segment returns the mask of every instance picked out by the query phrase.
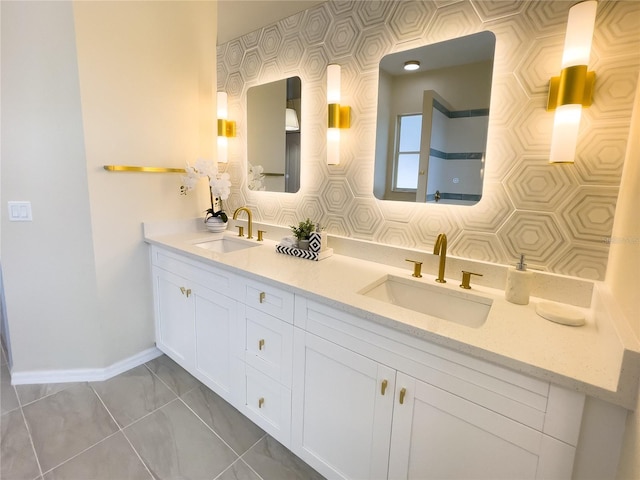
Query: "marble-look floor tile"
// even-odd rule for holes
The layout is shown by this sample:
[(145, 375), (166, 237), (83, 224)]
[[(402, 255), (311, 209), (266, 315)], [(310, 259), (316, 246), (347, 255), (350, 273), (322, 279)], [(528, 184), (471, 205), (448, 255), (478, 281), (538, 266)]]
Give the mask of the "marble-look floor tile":
[(214, 480), (261, 480), (259, 476), (245, 463), (241, 460), (238, 460)]
[(46, 397), (23, 407), (24, 413), (41, 467), (44, 473), (95, 444), (118, 430), (117, 426), (94, 392), (89, 385), (82, 384)]
[(22, 413), (20, 409), (16, 409), (0, 417), (0, 478), (7, 480), (33, 480), (39, 476), (40, 472)]
[(247, 452), (242, 458), (247, 464), (265, 480), (302, 480), (323, 479), (323, 477), (291, 452), (270, 436), (266, 436)]
[(21, 406), (23, 406), (45, 397), (75, 386), (84, 384), (87, 382), (73, 382), (71, 383), (41, 384), (21, 385), (17, 385), (15, 386)]
[(230, 465), (239, 457), (227, 446), (179, 400), (175, 400), (126, 428), (124, 432), (153, 475), (159, 480), (190, 479), (213, 479)]
[(90, 480), (152, 480), (152, 477), (123, 434), (118, 432), (47, 473), (44, 476), (44, 480), (78, 480), (83, 479)]
[(201, 383), (166, 355), (163, 355), (145, 364), (148, 368), (162, 380), (171, 390), (179, 396), (198, 386)]
[(4, 414), (20, 407), (14, 387), (11, 384), (11, 379), (9, 370), (7, 364), (0, 366), (0, 414)]
[(199, 386), (181, 397), (184, 402), (235, 451), (238, 455), (242, 455), (246, 451), (265, 435), (264, 431), (227, 402), (204, 385)]
[(177, 397), (174, 393), (148, 369), (143, 364), (104, 382), (94, 382), (90, 384), (102, 400), (119, 425), (124, 427), (159, 408)]

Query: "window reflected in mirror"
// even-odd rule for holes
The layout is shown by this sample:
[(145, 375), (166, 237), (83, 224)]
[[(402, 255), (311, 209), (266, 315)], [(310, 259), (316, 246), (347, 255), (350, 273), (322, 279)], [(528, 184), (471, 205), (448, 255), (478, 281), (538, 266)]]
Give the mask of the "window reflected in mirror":
[(250, 88), (247, 93), (247, 115), (248, 189), (256, 191), (264, 191), (294, 193), (298, 191), (300, 186), (301, 109), (301, 81), (299, 77), (288, 78)]
[(374, 194), (378, 199), (414, 202), (470, 205), (478, 202), (482, 196), (484, 168), (495, 42), (495, 36), (491, 31), (476, 34), (385, 56), (380, 62), (376, 135)]

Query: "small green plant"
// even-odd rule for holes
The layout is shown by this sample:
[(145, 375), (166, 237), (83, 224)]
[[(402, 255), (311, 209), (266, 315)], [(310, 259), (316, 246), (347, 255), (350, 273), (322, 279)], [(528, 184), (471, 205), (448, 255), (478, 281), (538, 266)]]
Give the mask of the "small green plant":
[(292, 231), (294, 236), (299, 240), (304, 240), (309, 239), (311, 233), (315, 232), (315, 224), (308, 218), (304, 221), (299, 222), (298, 226), (291, 225), (290, 227)]

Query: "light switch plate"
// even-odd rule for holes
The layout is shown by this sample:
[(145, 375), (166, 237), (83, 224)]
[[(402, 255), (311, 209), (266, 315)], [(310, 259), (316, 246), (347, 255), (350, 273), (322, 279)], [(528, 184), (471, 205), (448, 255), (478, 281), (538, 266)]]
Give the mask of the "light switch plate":
[(9, 219), (11, 221), (32, 221), (32, 216), (31, 203), (28, 201), (8, 201)]

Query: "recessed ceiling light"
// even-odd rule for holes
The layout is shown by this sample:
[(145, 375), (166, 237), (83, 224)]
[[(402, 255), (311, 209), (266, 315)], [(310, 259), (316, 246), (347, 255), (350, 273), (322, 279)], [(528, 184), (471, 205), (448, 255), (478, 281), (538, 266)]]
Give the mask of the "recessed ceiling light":
[(409, 60), (411, 61), (406, 61), (404, 64), (404, 70), (411, 71), (418, 70), (420, 67), (420, 62), (416, 60)]

